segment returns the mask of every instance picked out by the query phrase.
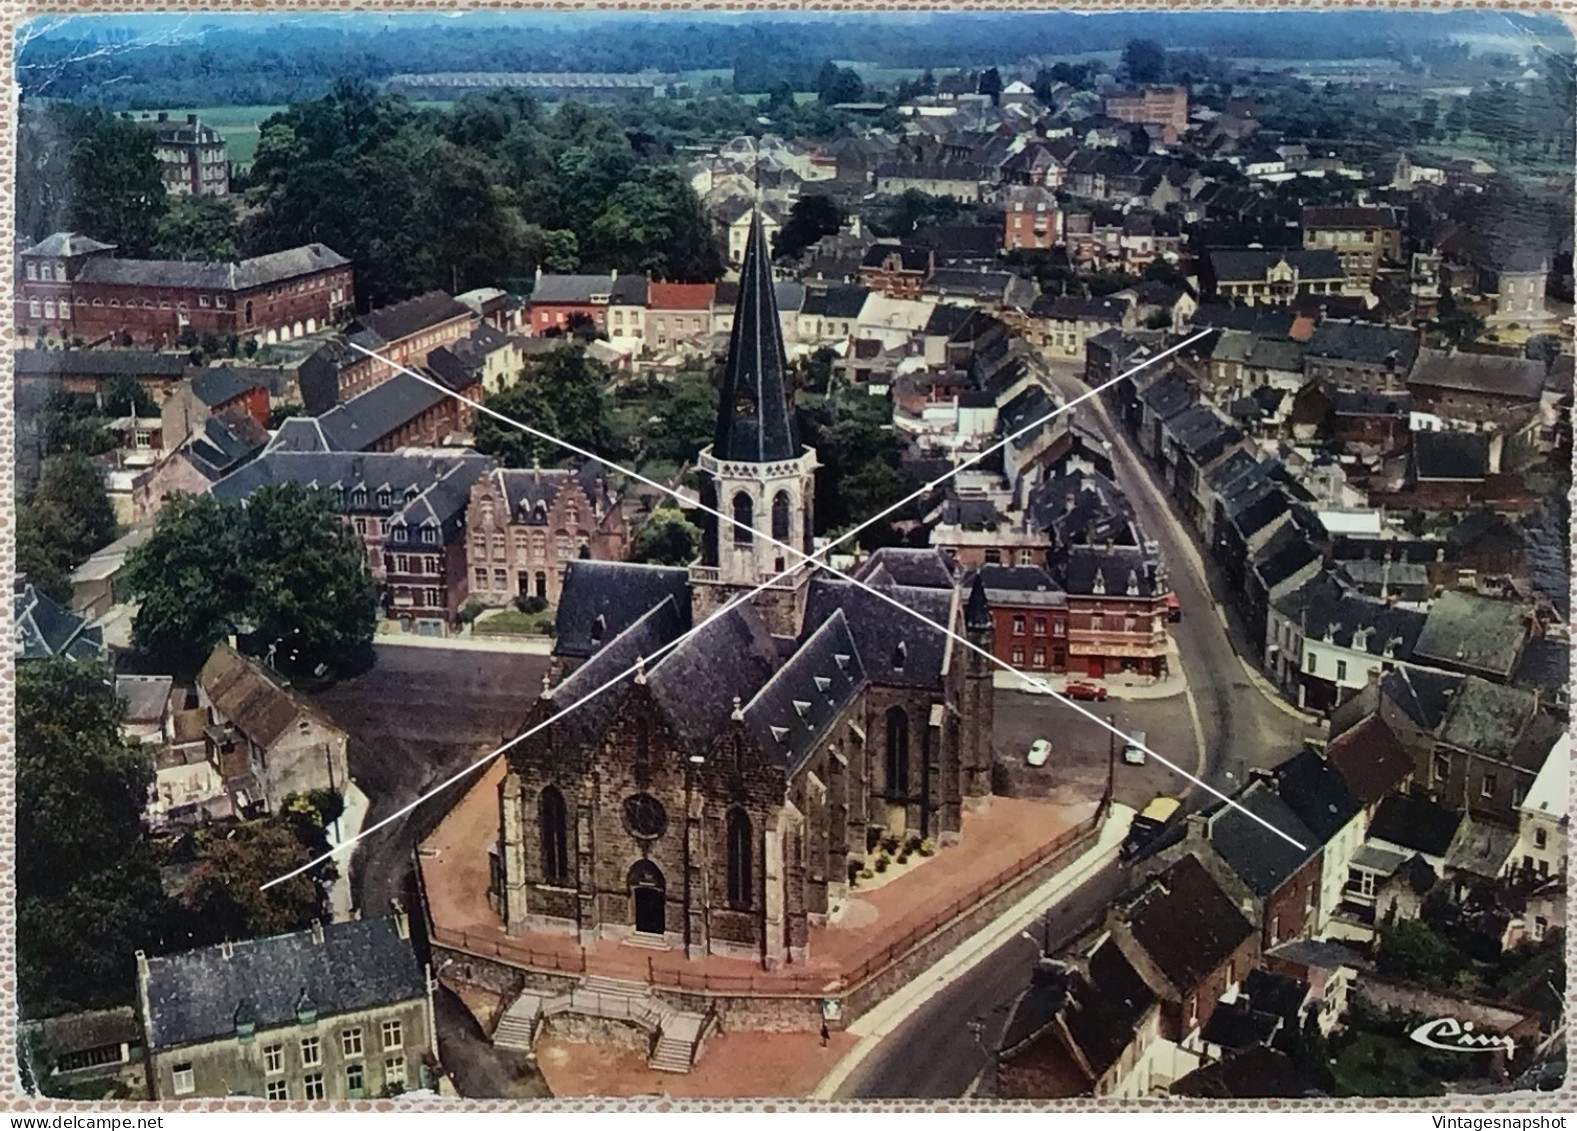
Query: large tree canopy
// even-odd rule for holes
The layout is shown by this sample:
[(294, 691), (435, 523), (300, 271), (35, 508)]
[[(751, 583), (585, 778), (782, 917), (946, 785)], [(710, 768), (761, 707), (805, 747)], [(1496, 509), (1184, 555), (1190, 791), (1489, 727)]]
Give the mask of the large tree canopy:
[(557, 463), (572, 455), (565, 447), (530, 434), (510, 422), (516, 422), (591, 451), (605, 451), (611, 435), (606, 390), (609, 379), (606, 366), (590, 358), (579, 346), (567, 345), (530, 360), (517, 382), (483, 401), (489, 412), (478, 413), (472, 430), (477, 450), (496, 458), (507, 467), (530, 467), (534, 462)]
[(39, 481), (17, 509), (17, 569), (37, 587), (58, 602), (68, 602), (71, 596), (70, 573), (91, 555), (114, 539), (118, 524), (107, 494), (102, 473), (83, 452), (69, 451), (48, 457), (42, 462)]

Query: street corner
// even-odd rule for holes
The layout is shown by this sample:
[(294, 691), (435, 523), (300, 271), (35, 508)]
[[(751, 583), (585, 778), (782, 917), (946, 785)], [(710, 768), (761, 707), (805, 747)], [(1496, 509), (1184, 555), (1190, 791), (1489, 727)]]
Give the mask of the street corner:
[(824, 1046), (816, 1031), (741, 1031), (718, 1033), (708, 1039), (691, 1073), (667, 1073), (650, 1067), (639, 1050), (604, 1043), (575, 1042), (548, 1035), (537, 1044), (537, 1063), (553, 1095), (559, 1098), (603, 1096), (627, 1098), (641, 1096), (720, 1099), (809, 1098), (859, 1041), (851, 1032), (833, 1032)]

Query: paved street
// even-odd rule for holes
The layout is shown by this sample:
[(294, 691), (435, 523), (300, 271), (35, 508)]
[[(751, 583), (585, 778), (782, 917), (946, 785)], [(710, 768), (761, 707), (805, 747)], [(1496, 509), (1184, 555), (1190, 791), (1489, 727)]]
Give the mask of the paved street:
[[(548, 658), (539, 655), (432, 647), (415, 648), (378, 644), (375, 668), (312, 697), (349, 735), (349, 772), (372, 803), (366, 823), (369, 827), (414, 800), (426, 790), (515, 735), (541, 685)], [(367, 917), (385, 913), (390, 899), (407, 891), (414, 845), (441, 817), (474, 779), (469, 778), (359, 843), (352, 856), (352, 885), (357, 905)]]

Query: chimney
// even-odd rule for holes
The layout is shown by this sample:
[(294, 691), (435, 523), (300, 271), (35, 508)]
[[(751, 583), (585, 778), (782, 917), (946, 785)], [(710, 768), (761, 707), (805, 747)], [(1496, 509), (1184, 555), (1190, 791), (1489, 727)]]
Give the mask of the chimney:
[(393, 917), (397, 933), (401, 939), (409, 939), (409, 919), (401, 901), (397, 899), (390, 902), (393, 909)]
[(322, 922), (318, 919), (313, 919), (311, 925), (311, 934), (313, 943), (321, 946), (324, 942), (324, 936)]
[(162, 111), (157, 113), (156, 121), (160, 123), (168, 122), (168, 113)]
[(1186, 831), (1184, 840), (1198, 842), (1202, 842), (1208, 839), (1209, 827), (1209, 820), (1205, 814), (1196, 812), (1188, 815), (1185, 822)]
[(233, 944), (231, 940), (227, 938), (220, 944), (221, 954), (228, 961), (233, 955)]
[(617, 269), (610, 270), (610, 282), (616, 282), (618, 277), (618, 273)]
[(198, 121), (198, 117), (195, 113), (191, 113), (186, 116), (187, 124), (196, 125)]

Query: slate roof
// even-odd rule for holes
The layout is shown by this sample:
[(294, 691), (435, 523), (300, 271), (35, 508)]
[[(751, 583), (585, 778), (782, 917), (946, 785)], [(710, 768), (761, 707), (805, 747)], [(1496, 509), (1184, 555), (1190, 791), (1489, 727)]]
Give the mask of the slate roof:
[[(430, 488), (464, 466), (475, 466), (478, 474), (492, 465), (489, 459), (461, 449), (442, 457), (402, 453), (308, 452), (279, 449), (268, 452), (215, 483), (211, 491), (216, 497), (242, 500), (269, 483), (289, 482), (333, 492), (338, 487), (339, 509), (345, 514), (370, 513), (393, 515)], [(366, 504), (355, 506), (355, 492), (358, 487), (366, 490)], [(378, 496), (386, 488), (391, 499), (390, 506), (378, 506)]]
[(607, 467), (598, 461), (585, 461), (575, 468), (529, 469), (497, 469), (491, 473), (511, 515), (511, 521), (528, 525), (543, 525), (549, 520), (548, 512), (561, 489), (573, 480), (594, 505), (600, 500), (605, 510), (611, 508), (615, 501), (607, 486)]
[(1233, 1051), (1270, 1043), (1283, 1021), (1273, 1012), (1263, 1010), (1245, 994), (1240, 996), (1233, 1002), (1220, 1004), (1211, 1014), (1199, 1036), (1205, 1044)]
[[(585, 659), (617, 637), (666, 598), (672, 598), (688, 630), (690, 606), (687, 569), (681, 568), (579, 559), (568, 564), (555, 619), (555, 655)], [(599, 616), (604, 622), (598, 638), (593, 640), (593, 626)]]
[(1084, 321), (1103, 322), (1119, 326), (1128, 310), (1128, 302), (1110, 297), (1086, 297), (1045, 293), (1035, 300), (1028, 313), (1030, 317), (1053, 321), (1079, 322)]
[(609, 290), (608, 305), (613, 306), (644, 306), (648, 303), (649, 281), (645, 275), (631, 273), (621, 275), (612, 281)]
[[(801, 637), (804, 641), (839, 609), (844, 612), (866, 674), (872, 683), (916, 687), (940, 687), (947, 666), (950, 643), (942, 628), (929, 629), (916, 617), (908, 616), (858, 585), (817, 574), (811, 579)], [(874, 587), (936, 625), (951, 628), (956, 591), (877, 583)]]
[(1417, 334), (1409, 330), (1369, 323), (1330, 319), (1319, 324), (1308, 342), (1306, 356), (1381, 366), (1393, 358), (1397, 373), (1406, 373), (1415, 363), (1419, 346)]
[(1389, 207), (1377, 206), (1351, 206), (1311, 207), (1303, 208), (1301, 216), (1301, 227), (1305, 229), (1364, 229), (1397, 228), (1399, 224), (1395, 211)]
[(212, 652), (198, 674), (197, 681), (221, 718), (232, 724), (253, 743), (266, 750), (299, 719), (304, 716), (331, 730), (337, 729), (328, 718), (280, 684), (269, 670), (244, 656), (226, 644), (220, 644)]
[(323, 1019), (426, 998), (425, 978), (409, 939), (401, 936), (392, 917), (325, 924), (318, 943), (310, 930), (233, 942), (229, 947), (215, 946), (148, 958), (146, 1022), (153, 1051), (235, 1037), (237, 1011), (250, 1011), (259, 1031), (297, 1025), (297, 1008), (305, 996)]
[[(1269, 824), (1269, 828), (1234, 807), (1222, 803), (1213, 809), (1209, 829), (1209, 843), (1241, 880), (1260, 898), (1271, 895), (1320, 849), (1322, 842), (1296, 815), (1283, 799), (1262, 781), (1254, 781), (1235, 798), (1240, 806)], [(1280, 831), (1303, 847), (1299, 848), (1272, 830)]]
[(267, 431), (239, 406), (233, 406), (203, 422), (203, 427), (188, 438), (181, 448), (191, 466), (211, 482), (234, 470), (264, 450), (270, 440)]
[(940, 550), (896, 547), (884, 547), (877, 550), (852, 573), (856, 579), (871, 584), (885, 583), (919, 588), (952, 590), (956, 582), (956, 568), (949, 557)]
[(1306, 532), (1294, 521), (1278, 529), (1257, 553), (1254, 559), (1252, 569), (1267, 591), (1289, 578), (1320, 557), (1319, 551), (1310, 543)]
[(1394, 703), (1417, 725), (1424, 730), (1436, 731), (1443, 721), (1452, 696), (1465, 679), (1462, 675), (1405, 665), (1381, 676), (1381, 692)]
[(941, 257), (949, 259), (975, 258), (993, 260), (997, 257), (1002, 235), (1001, 226), (954, 224), (950, 225), (934, 225), (918, 230), (912, 238), (915, 245), (934, 250)]
[[(402, 372), (374, 386), (316, 418), (316, 432), (326, 451), (365, 451), (444, 401), (450, 394), (411, 374)], [(306, 435), (292, 429), (292, 438)]]
[(562, 304), (577, 305), (591, 304), (594, 296), (609, 296), (615, 280), (609, 275), (544, 274), (535, 281), (529, 300), (534, 305)]
[(191, 382), (192, 391), (203, 403), (211, 407), (222, 406), (256, 388), (267, 388), (269, 383), (256, 371), (225, 365), (201, 370), (194, 375)]
[(175, 378), (181, 377), (191, 365), (188, 353), (161, 353), (130, 349), (28, 349), (14, 350), (14, 374), (19, 377), (28, 376), (87, 375), (108, 377), (124, 375)]
[(1190, 317), (1191, 323), (1197, 328), (1229, 329), (1286, 339), (1292, 330), (1297, 315), (1290, 308), (1270, 305), (1234, 306), (1223, 303), (1201, 303)]
[(1173, 370), (1164, 375), (1139, 394), (1138, 400), (1158, 418), (1165, 421), (1183, 411), (1195, 403), (1196, 398), (1187, 381), (1177, 371)]
[(1412, 464), (1417, 479), (1421, 481), (1453, 481), (1482, 482), (1489, 473), (1490, 438), (1487, 434), (1450, 431), (1416, 431), (1412, 437)]
[(1279, 613), (1300, 619), (1305, 638), (1311, 641), (1325, 641), (1341, 647), (1404, 661), (1412, 658), (1417, 641), (1425, 623), (1424, 612), (1364, 598), (1345, 588), (1327, 570), (1297, 589), (1274, 602)]
[(1211, 248), (1208, 254), (1215, 277), (1219, 282), (1243, 282), (1262, 281), (1273, 267), (1283, 261), (1298, 272), (1300, 280), (1328, 280), (1342, 278), (1341, 262), (1333, 250), (1264, 249), (1241, 249)]
[(679, 740), (693, 752), (705, 752), (739, 703), (749, 703), (778, 669), (782, 658), (759, 613), (749, 604), (741, 604), (716, 617), (647, 670), (647, 686)]
[(1349, 821), (1361, 811), (1362, 804), (1349, 787), (1339, 768), (1311, 748), (1306, 748), (1274, 768), (1277, 794), (1298, 819), (1313, 833), (1319, 844), (1326, 844), (1345, 828)]
[(939, 268), (931, 274), (924, 287), (925, 293), (946, 296), (972, 297), (981, 300), (1010, 302), (1027, 288), (1031, 299), (1033, 298), (1033, 284), (1011, 272), (979, 270), (964, 268)]
[(1008, 1057), (1037, 1039), (1056, 1039), (1042, 1036), (1058, 1018), (1062, 1018), (1074, 1045), (1093, 1071), (1100, 1075), (1116, 1063), (1131, 1042), (1145, 1013), (1157, 999), (1115, 944), (1105, 943), (1090, 956), (1088, 976), (1069, 969), (1039, 973), (1015, 1003), (1005, 1026), (1000, 1048)]
[(1206, 466), (1221, 455), (1228, 447), (1242, 439), (1242, 432), (1222, 420), (1208, 406), (1196, 404), (1166, 420), (1164, 428), (1170, 432), (1180, 448), (1187, 453), (1197, 466)]
[(782, 666), (743, 707), (744, 722), (763, 751), (790, 774), (794, 773), (833, 723), (853, 703), (865, 685), (865, 675), (848, 622), (840, 608), (802, 642)]
[(925, 335), (950, 338), (965, 326), (976, 312), (970, 307), (948, 304), (938, 304), (932, 310), (923, 331)]
[(26, 257), (68, 258), (100, 251), (114, 250), (117, 245), (102, 242), (77, 233), (63, 231), (53, 233), (40, 242), (20, 252), (19, 255)]
[(800, 313), (804, 315), (841, 319), (857, 319), (871, 292), (866, 287), (854, 285), (837, 285), (824, 290), (811, 288), (806, 290)]
[(1546, 367), (1543, 362), (1527, 358), (1429, 349), (1423, 349), (1408, 380), (1410, 385), (1534, 401), (1542, 397), (1546, 376)]
[(1568, 694), (1572, 680), (1571, 661), (1571, 646), (1567, 643), (1545, 637), (1535, 637), (1528, 640), (1512, 677), (1514, 684), (1539, 691), (1548, 701), (1553, 702)]
[(1548, 743), (1541, 740), (1554, 724), (1550, 717), (1540, 712), (1534, 695), (1526, 690), (1469, 676), (1455, 691), (1438, 736), (1441, 743), (1485, 757), (1498, 759), (1536, 771), (1548, 749)]
[(1065, 547), (1055, 553), (1050, 564), (1053, 575), (1066, 592), (1077, 595), (1097, 595), (1097, 578), (1103, 583), (1105, 595), (1116, 597), (1132, 594), (1141, 597), (1158, 597), (1168, 592), (1161, 561), (1142, 546), (1073, 545)]
[[(1370, 715), (1331, 741), (1326, 751), (1325, 761), (1340, 774), (1350, 795), (1367, 807), (1373, 805), (1400, 785), (1413, 770), (1412, 758), (1403, 748), (1388, 725), (1377, 715)], [(1284, 790), (1282, 795), (1292, 801), (1290, 795)]]
[(430, 291), (407, 300), (372, 311), (355, 319), (347, 329), (346, 336), (355, 341), (369, 333), (376, 341), (361, 341), (368, 349), (394, 342), (453, 319), (472, 316), (470, 309), (444, 292)]
[(315, 243), (234, 263), (210, 263), (164, 260), (143, 260), (97, 257), (87, 260), (77, 275), (77, 283), (142, 287), (164, 287), (232, 292), (254, 289), (301, 276), (348, 265), (350, 261), (322, 244)]
[(931, 251), (926, 248), (884, 243), (877, 243), (866, 249), (860, 265), (867, 268), (885, 268), (890, 259), (896, 259), (898, 263), (898, 270), (913, 272), (927, 272), (932, 268)]
[(1311, 1094), (1310, 1086), (1287, 1055), (1270, 1047), (1256, 1045), (1228, 1055), (1221, 1060), (1207, 1063), (1175, 1081), (1168, 1089), (1170, 1095), (1222, 1099), (1255, 1099), (1285, 1097), (1300, 1097)]
[(173, 683), (172, 676), (134, 675), (117, 675), (115, 679), (116, 696), (125, 704), (125, 720), (130, 723), (146, 723), (161, 721), (170, 699)]
[(473, 458), (457, 461), (429, 487), (401, 508), (390, 522), (389, 542), (396, 549), (416, 541), (416, 531), (426, 528), (436, 528), (440, 533), (441, 544), (448, 545), (464, 525), (464, 516), (472, 488), (490, 466), (490, 460)]
[(13, 615), (15, 639), (15, 660), (19, 662), (65, 656), (79, 660), (96, 660), (101, 658), (103, 646), (102, 630), (88, 627), (86, 620), (68, 611), (21, 579), (13, 594)]
[(985, 564), (972, 571), (966, 580), (972, 598), (976, 582), (988, 604), (1042, 607), (1066, 607), (1066, 597), (1049, 572), (1039, 566), (1013, 566)]
[(1369, 826), (1366, 838), (1371, 841), (1384, 841), (1430, 856), (1443, 858), (1450, 847), (1462, 818), (1460, 814), (1425, 797), (1393, 793), (1382, 801)]
[(1171, 984), (1182, 994), (1192, 993), (1208, 975), (1224, 964), (1238, 947), (1257, 932), (1194, 856), (1185, 856), (1165, 870), (1118, 899), (1119, 915), (1127, 918), (1128, 927), (1137, 942)]
[(753, 218), (740, 275), (740, 292), (721, 384), (721, 398), (712, 450), (716, 459), (764, 463), (798, 458), (802, 451), (795, 414), (790, 403), (790, 383), (779, 312), (776, 305), (769, 254), (759, 211)]
[(1466, 667), (1506, 677), (1514, 670), (1527, 636), (1524, 610), (1517, 604), (1448, 590), (1434, 601), (1413, 651), (1419, 661), (1444, 660), (1449, 667)]
[[(1097, 541), (1126, 527), (1133, 517), (1132, 505), (1115, 482), (1097, 472), (1077, 469), (1048, 477), (1031, 489), (1024, 508), (1027, 528), (1039, 532), (1056, 532), (1055, 542)], [(1093, 530), (1093, 539), (1085, 535)]]

